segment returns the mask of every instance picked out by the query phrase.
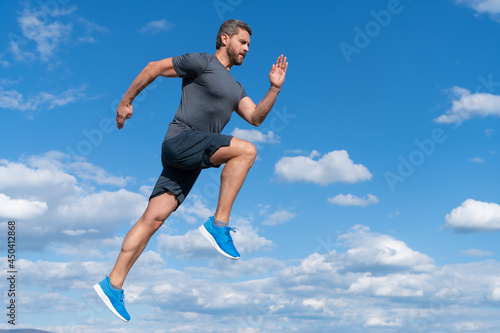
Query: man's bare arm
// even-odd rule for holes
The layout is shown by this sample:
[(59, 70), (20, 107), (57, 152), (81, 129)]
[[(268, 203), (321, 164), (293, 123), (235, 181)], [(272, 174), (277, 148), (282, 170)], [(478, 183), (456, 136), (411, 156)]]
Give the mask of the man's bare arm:
[(240, 102), (236, 111), (241, 117), (254, 126), (259, 126), (265, 119), (273, 107), (279, 93), (284, 82), (288, 65), (287, 59), (281, 55), (277, 60), (276, 64), (273, 64), (269, 77), (271, 86), (265, 96), (257, 105), (248, 97), (243, 98)]
[(132, 102), (137, 96), (144, 89), (155, 80), (158, 76), (171, 77), (178, 77), (178, 75), (173, 67), (172, 58), (167, 58), (162, 60), (154, 62), (150, 62), (137, 76), (132, 83), (123, 97), (117, 108), (116, 120), (118, 129), (123, 128), (124, 122), (132, 116), (133, 112)]

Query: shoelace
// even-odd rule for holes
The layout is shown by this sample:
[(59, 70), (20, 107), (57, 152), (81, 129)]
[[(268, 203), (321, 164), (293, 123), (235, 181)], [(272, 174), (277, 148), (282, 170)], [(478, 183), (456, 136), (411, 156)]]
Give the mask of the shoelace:
[(124, 302), (125, 294), (124, 296), (124, 291), (122, 291), (124, 290), (120, 291), (120, 302), (123, 303)]
[(226, 227), (225, 232), (225, 234), (227, 237), (228, 238), (227, 243), (232, 242), (233, 242), (232, 238), (230, 234), (230, 232), (232, 232), (236, 233), (236, 230), (240, 230), (238, 228), (234, 227)]

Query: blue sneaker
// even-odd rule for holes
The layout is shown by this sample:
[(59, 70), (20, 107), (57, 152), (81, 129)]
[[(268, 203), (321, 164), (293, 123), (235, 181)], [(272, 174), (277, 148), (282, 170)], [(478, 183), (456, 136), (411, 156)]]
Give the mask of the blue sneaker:
[(130, 316), (126, 310), (124, 304), (124, 290), (118, 290), (112, 287), (111, 287), (109, 278), (107, 275), (106, 278), (99, 283), (94, 285), (94, 289), (97, 293), (101, 299), (107, 306), (117, 317), (126, 322), (130, 321)]
[(235, 232), (236, 228), (228, 227), (218, 227), (213, 224), (214, 217), (210, 217), (204, 224), (199, 227), (199, 230), (204, 237), (208, 239), (211, 243), (220, 253), (229, 258), (237, 260), (241, 257), (234, 245), (230, 232)]

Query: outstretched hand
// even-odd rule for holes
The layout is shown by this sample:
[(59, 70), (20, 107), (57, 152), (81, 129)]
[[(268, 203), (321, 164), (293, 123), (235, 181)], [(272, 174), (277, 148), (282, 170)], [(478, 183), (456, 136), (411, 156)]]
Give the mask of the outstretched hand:
[(287, 58), (282, 55), (277, 59), (277, 61), (275, 65), (274, 63), (270, 72), (269, 77), (271, 85), (278, 87), (276, 88), (281, 88), (285, 78), (288, 65)]

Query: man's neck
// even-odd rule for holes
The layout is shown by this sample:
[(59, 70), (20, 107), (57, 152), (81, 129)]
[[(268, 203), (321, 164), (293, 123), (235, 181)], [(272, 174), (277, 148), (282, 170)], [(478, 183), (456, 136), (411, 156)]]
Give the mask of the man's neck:
[(221, 48), (222, 49), (218, 49), (215, 53), (215, 55), (223, 66), (226, 67), (227, 70), (230, 71), (233, 65), (228, 57), (226, 52)]

